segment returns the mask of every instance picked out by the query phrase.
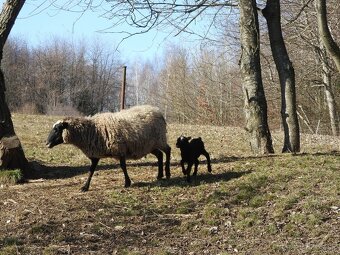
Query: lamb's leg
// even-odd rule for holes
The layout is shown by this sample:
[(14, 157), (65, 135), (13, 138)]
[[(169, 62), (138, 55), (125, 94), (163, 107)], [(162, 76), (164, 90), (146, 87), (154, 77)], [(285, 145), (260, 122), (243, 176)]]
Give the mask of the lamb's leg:
[(197, 174), (199, 162), (197, 158), (194, 162), (195, 168), (194, 169), (193, 176), (196, 176)]
[(131, 186), (131, 181), (128, 175), (126, 167), (126, 162), (125, 157), (121, 156), (123, 157), (120, 157), (120, 165), (123, 171), (125, 179), (125, 188), (126, 188)]
[(92, 177), (94, 173), (96, 167), (99, 161), (99, 159), (97, 158), (90, 158), (91, 162), (91, 166), (90, 166), (88, 178), (85, 184), (81, 189), (82, 192), (84, 192), (88, 191)]
[(186, 172), (187, 176), (187, 182), (190, 182), (191, 181), (190, 178), (191, 169), (193, 164), (193, 162), (188, 162), (188, 167)]
[(182, 159), (180, 162), (182, 168), (182, 172), (185, 176), (186, 174), (186, 170), (185, 169), (184, 162)]
[(163, 153), (158, 149), (155, 150), (151, 152), (151, 153), (157, 157), (158, 161), (158, 174), (157, 179), (162, 179), (164, 175), (163, 172)]
[(206, 157), (207, 160), (208, 172), (212, 172), (211, 164), (210, 157), (209, 153), (205, 150), (204, 150), (202, 154)]
[(164, 151), (166, 155), (165, 168), (165, 170), (166, 178), (169, 179), (171, 175), (170, 170), (170, 160), (171, 152), (171, 148), (168, 144), (166, 148)]

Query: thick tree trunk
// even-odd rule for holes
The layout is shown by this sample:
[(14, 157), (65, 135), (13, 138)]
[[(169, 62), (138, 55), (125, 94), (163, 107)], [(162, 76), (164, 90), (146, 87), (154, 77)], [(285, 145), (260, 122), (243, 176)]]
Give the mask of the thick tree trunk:
[[(0, 169), (11, 169), (18, 168), (23, 171), (24, 175), (28, 175), (28, 163), (19, 140), (15, 133), (12, 121), (10, 112), (6, 102), (5, 95), (6, 88), (5, 85), (5, 81), (3, 73), (0, 67)], [(4, 46), (12, 27), (13, 27), (15, 20), (25, 1), (13, 0), (9, 0), (4, 3), (3, 8), (0, 15), (0, 65), (1, 63), (3, 50)]]
[(319, 34), (320, 38), (324, 45), (327, 51), (333, 59), (337, 67), (339, 73), (340, 71), (340, 49), (336, 42), (334, 40), (331, 34), (328, 26), (327, 17), (326, 0), (316, 0), (315, 3), (317, 14), (317, 19)]
[(257, 154), (274, 153), (271, 136), (267, 120), (267, 104), (263, 87), (262, 80), (260, 60), (259, 27), (255, 0), (240, 0), (240, 26), (242, 51), (241, 55), (240, 64), (245, 101), (245, 105), (246, 131), (248, 132), (250, 144), (253, 153)]
[(271, 48), (274, 60), (279, 76), (281, 91), (281, 113), (284, 130), (284, 144), (282, 152), (300, 152), (300, 135), (296, 104), (295, 79), (295, 74), (293, 66), (289, 58), (282, 35), (280, 12), (280, 0), (268, 0), (266, 6), (262, 12), (267, 21), (268, 30)]

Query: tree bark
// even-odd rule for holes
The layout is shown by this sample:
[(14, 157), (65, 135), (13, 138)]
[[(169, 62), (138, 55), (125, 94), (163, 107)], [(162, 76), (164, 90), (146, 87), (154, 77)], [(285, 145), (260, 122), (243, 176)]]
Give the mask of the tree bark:
[(240, 31), (242, 52), (241, 55), (240, 64), (245, 102), (244, 111), (245, 109), (246, 126), (245, 128), (249, 135), (250, 146), (254, 154), (259, 154), (274, 153), (271, 136), (267, 120), (267, 104), (263, 87), (262, 80), (260, 60), (259, 26), (255, 0), (239, 0), (240, 10)]
[(274, 60), (279, 77), (281, 90), (281, 115), (284, 132), (284, 143), (282, 152), (300, 152), (300, 135), (296, 104), (295, 77), (294, 69), (287, 52), (282, 34), (281, 25), (280, 0), (268, 0), (266, 6), (262, 11), (263, 14), (267, 21), (268, 31), (271, 49)]
[[(5, 93), (6, 89), (5, 85), (5, 81), (2, 69), (0, 67), (0, 169), (13, 169), (17, 168), (21, 169), (24, 175), (28, 175), (28, 163), (23, 151), (21, 144), (18, 138), (15, 133), (13, 124), (8, 106), (6, 102)], [(8, 0), (3, 4), (3, 8), (0, 15), (0, 66), (2, 59), (4, 46), (7, 39), (17, 17), (22, 7), (25, 2), (24, 0)]]
[(321, 49), (320, 59), (322, 66), (322, 75), (323, 83), (325, 91), (326, 100), (329, 112), (330, 119), (330, 123), (333, 137), (338, 135), (338, 125), (337, 116), (336, 105), (332, 88), (331, 76), (330, 71), (329, 63), (326, 51), (322, 42), (320, 42), (321, 44), (320, 50)]
[(336, 42), (334, 40), (330, 32), (328, 25), (327, 17), (326, 0), (316, 0), (315, 3), (317, 14), (317, 19), (319, 34), (320, 38), (324, 45), (327, 51), (330, 55), (334, 61), (337, 67), (339, 74), (340, 72), (340, 49)]

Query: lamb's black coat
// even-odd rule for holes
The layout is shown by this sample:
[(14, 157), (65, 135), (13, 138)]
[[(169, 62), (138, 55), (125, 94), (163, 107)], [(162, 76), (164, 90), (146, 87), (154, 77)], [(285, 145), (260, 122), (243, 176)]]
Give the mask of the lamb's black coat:
[[(193, 174), (195, 177), (197, 174), (198, 166), (199, 162), (198, 159), (200, 155), (204, 155), (205, 156), (207, 160), (208, 170), (210, 172), (212, 171), (211, 166), (210, 157), (209, 153), (205, 150), (204, 142), (202, 141), (201, 137), (191, 139), (191, 137), (186, 137), (182, 135), (178, 138), (176, 143), (176, 147), (180, 149), (181, 153), (181, 165), (183, 174), (187, 176), (187, 181), (190, 182), (190, 175), (191, 169), (193, 164), (195, 164), (195, 168)], [(186, 163), (188, 164), (187, 169), (185, 169), (184, 164)]]

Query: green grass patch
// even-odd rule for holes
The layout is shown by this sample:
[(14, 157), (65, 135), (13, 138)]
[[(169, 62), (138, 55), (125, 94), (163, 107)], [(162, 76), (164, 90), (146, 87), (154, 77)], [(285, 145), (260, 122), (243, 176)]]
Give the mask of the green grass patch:
[(11, 236), (9, 237), (5, 237), (0, 243), (0, 255), (8, 255), (17, 254), (18, 252), (18, 246), (22, 245), (22, 242), (16, 237)]
[(22, 181), (23, 175), (20, 169), (16, 169), (12, 170), (0, 170), (0, 184), (15, 184), (21, 181)]

